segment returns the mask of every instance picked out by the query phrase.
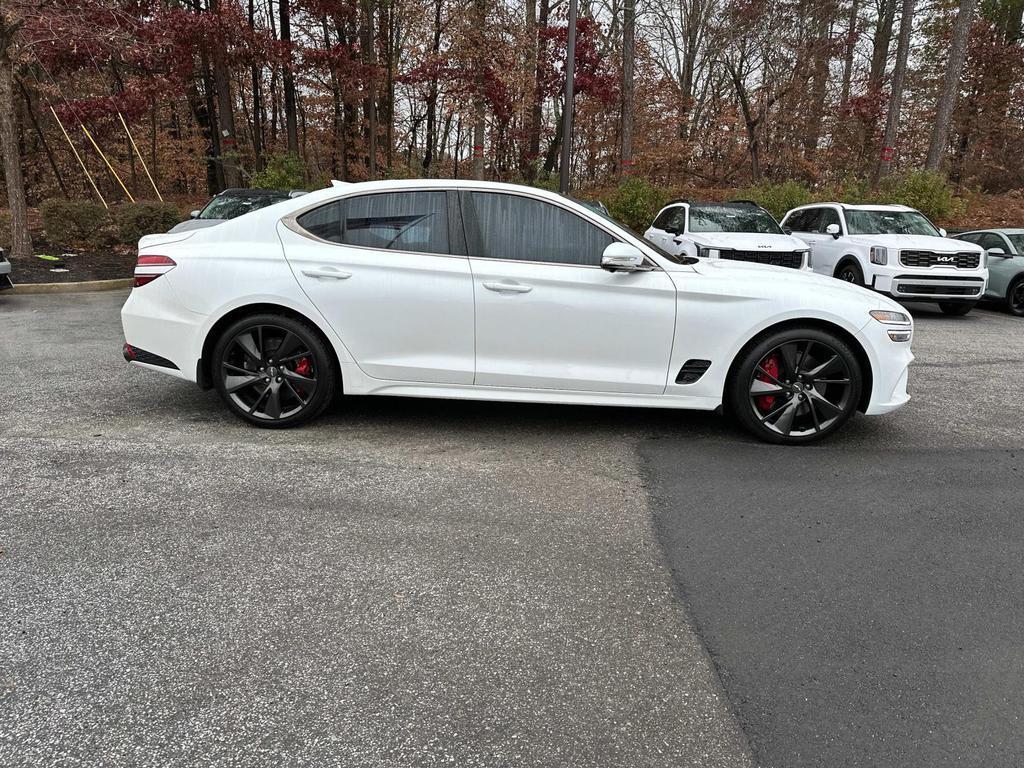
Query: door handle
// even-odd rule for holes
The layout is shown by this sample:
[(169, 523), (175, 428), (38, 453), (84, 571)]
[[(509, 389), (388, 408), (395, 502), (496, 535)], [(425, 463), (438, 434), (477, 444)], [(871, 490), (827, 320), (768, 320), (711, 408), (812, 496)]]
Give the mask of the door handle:
[(351, 277), (351, 273), (342, 271), (335, 268), (326, 267), (324, 268), (305, 269), (301, 271), (305, 276), (316, 278), (323, 278), (341, 280)]
[(531, 286), (516, 283), (496, 282), (483, 282), (483, 286), (489, 290), (501, 293), (527, 293), (533, 290)]

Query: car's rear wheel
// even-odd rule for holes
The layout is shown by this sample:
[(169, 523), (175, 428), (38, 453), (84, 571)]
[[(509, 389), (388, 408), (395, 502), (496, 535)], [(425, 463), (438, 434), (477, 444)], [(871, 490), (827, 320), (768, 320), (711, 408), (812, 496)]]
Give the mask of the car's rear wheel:
[(846, 282), (863, 287), (865, 283), (862, 271), (856, 262), (849, 260), (840, 265), (835, 274), (835, 277)]
[(861, 366), (854, 352), (844, 340), (827, 331), (811, 328), (792, 328), (770, 334), (743, 353), (728, 385), (728, 399), (730, 410), (743, 426), (758, 438), (772, 443), (787, 444), (809, 443), (835, 432), (854, 414), (860, 399), (863, 377)]
[(318, 416), (332, 400), (338, 376), (333, 358), (319, 334), (307, 323), (283, 315), (261, 314), (241, 319), (226, 329), (214, 346), (212, 374), (216, 388), (230, 409), (246, 421), (261, 427), (280, 428), (294, 426)]
[(1010, 285), (1007, 291), (1006, 298), (1006, 304), (1007, 308), (1010, 313), (1020, 317), (1024, 317), (1024, 278), (1019, 278)]
[(939, 308), (944, 314), (952, 316), (963, 316), (969, 313), (974, 307), (977, 302), (939, 302)]

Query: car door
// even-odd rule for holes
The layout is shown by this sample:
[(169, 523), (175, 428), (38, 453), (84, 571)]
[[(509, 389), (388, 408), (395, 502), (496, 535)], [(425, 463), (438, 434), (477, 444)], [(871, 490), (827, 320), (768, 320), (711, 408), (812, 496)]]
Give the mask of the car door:
[(821, 269), (816, 252), (816, 248), (823, 238), (819, 227), (824, 209), (816, 207), (803, 209), (787, 215), (783, 222), (784, 226), (792, 231), (793, 235), (806, 243), (811, 250), (811, 257), (812, 269), (817, 272), (821, 272), (831, 275), (831, 270), (826, 271)]
[(994, 249), (1003, 249), (1004, 256), (989, 254), (987, 261), (989, 272), (989, 281), (985, 294), (991, 298), (1003, 298), (1006, 294), (1010, 281), (1015, 277), (1019, 270), (1018, 264), (1020, 260), (1014, 258), (1012, 246), (1002, 234), (993, 232), (987, 232), (979, 234), (974, 242), (988, 252)]
[[(840, 259), (846, 252), (845, 247), (846, 227), (838, 209), (830, 206), (819, 208), (820, 214), (816, 222), (818, 232), (808, 233), (811, 240), (812, 259), (815, 266), (815, 270), (828, 275), (833, 275)], [(828, 233), (828, 226), (839, 226), (839, 237)]]
[(448, 197), (457, 193), (425, 190), (381, 192), (342, 198), (298, 213), (283, 220), (278, 229), (289, 263), (302, 289), (338, 334), (361, 369), (371, 377), (388, 380), (441, 383), (471, 384), (474, 376), (474, 327), (473, 282), (460, 227), (450, 227)]
[(673, 242), (675, 236), (684, 230), (675, 223), (686, 215), (682, 206), (667, 206), (661, 211), (645, 234), (646, 239), (671, 252), (675, 246)]
[(461, 196), (476, 303), (476, 384), (484, 386), (660, 395), (665, 388), (675, 324), (676, 290), (669, 276), (653, 264), (649, 271), (611, 272), (599, 267), (603, 250), (617, 239), (610, 227), (556, 203), (524, 194), (466, 191)]

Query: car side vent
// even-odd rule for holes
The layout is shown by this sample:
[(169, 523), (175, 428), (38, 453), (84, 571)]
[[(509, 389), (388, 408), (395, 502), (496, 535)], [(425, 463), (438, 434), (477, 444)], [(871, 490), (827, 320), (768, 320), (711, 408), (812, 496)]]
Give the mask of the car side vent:
[(689, 359), (681, 368), (675, 380), (677, 384), (692, 384), (699, 380), (711, 365), (711, 361), (707, 360), (693, 359)]

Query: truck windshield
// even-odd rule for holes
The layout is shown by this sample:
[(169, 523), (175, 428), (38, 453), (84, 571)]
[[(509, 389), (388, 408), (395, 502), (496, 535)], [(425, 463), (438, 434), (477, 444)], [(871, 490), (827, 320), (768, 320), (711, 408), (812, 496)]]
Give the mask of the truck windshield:
[(850, 235), (885, 234), (940, 236), (938, 231), (925, 216), (915, 211), (866, 210), (846, 209), (845, 214)]
[(726, 205), (691, 205), (689, 212), (689, 232), (703, 232), (752, 233), (767, 234), (783, 234), (781, 228), (771, 215), (765, 211), (752, 206)]

